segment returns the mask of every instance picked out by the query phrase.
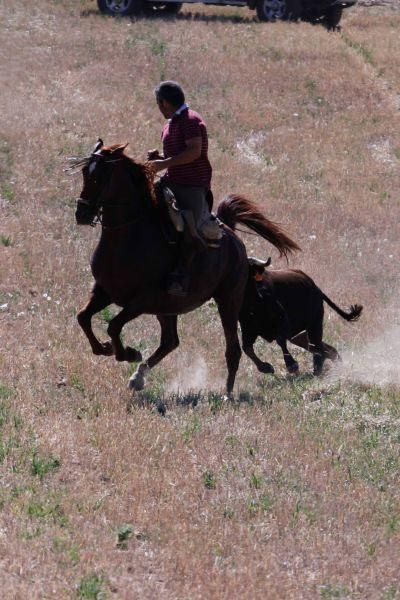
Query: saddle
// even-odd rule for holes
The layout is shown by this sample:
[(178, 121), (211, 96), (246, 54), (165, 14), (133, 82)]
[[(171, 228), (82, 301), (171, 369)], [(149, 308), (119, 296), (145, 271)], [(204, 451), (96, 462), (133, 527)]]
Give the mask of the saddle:
[[(198, 231), (192, 211), (183, 211), (178, 207), (172, 190), (164, 184), (158, 183), (155, 187), (158, 204), (160, 208), (160, 215), (161, 227), (166, 238), (169, 244), (176, 244), (184, 231), (185, 227), (189, 230), (191, 237), (202, 243), (205, 247), (218, 248), (222, 233), (220, 228), (222, 224), (212, 213), (210, 220), (203, 224)], [(211, 212), (213, 201), (212, 192), (209, 191), (206, 199)]]

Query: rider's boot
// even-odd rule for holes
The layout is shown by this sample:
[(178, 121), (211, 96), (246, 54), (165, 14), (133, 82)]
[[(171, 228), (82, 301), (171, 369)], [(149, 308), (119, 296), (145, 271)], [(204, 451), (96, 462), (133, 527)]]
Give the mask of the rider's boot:
[(192, 211), (182, 210), (185, 222), (185, 226), (184, 239), (181, 248), (178, 263), (173, 272), (169, 274), (168, 289), (167, 287), (168, 294), (179, 296), (186, 296), (190, 281), (190, 268), (194, 257), (197, 251), (207, 246), (198, 233), (194, 217)]

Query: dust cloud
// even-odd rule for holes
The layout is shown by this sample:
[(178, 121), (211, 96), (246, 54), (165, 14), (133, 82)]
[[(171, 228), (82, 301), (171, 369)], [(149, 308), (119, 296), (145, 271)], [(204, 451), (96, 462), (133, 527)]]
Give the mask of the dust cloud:
[(194, 356), (188, 353), (185, 353), (179, 357), (179, 363), (175, 368), (176, 375), (168, 385), (168, 392), (173, 393), (173, 392), (186, 393), (190, 391), (199, 391), (207, 389), (223, 389), (224, 385), (223, 380), (211, 381), (208, 367), (205, 359), (201, 355)]
[(331, 370), (330, 377), (334, 380), (344, 380), (376, 385), (400, 384), (400, 324), (397, 324), (392, 327), (385, 330), (381, 334), (377, 339), (366, 343), (364, 347), (354, 351), (347, 351), (342, 354), (342, 361), (335, 364)]

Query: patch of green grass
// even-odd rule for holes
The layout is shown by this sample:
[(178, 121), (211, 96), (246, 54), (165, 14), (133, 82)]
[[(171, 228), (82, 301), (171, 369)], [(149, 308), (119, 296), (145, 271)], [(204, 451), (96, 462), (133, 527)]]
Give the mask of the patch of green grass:
[(30, 519), (39, 521), (44, 523), (55, 524), (62, 528), (66, 527), (68, 524), (68, 519), (64, 512), (64, 511), (60, 504), (54, 498), (49, 497), (44, 502), (34, 501), (29, 502), (25, 509)]
[(10, 236), (0, 235), (0, 241), (3, 246), (8, 247), (12, 246), (12, 240)]
[[(4, 402), (0, 402), (0, 427), (1, 429), (4, 425), (9, 420), (11, 412), (10, 406), (9, 404)], [(1, 393), (0, 396), (1, 398)]]
[(70, 377), (70, 384), (74, 389), (83, 394), (85, 393), (85, 388), (83, 383), (77, 374), (72, 374)]
[(0, 195), (6, 200), (11, 203), (13, 203), (15, 195), (14, 190), (10, 184), (6, 183), (2, 183), (0, 191)]
[(31, 262), (31, 257), (27, 251), (23, 249), (20, 253), (20, 257), (22, 258), (23, 262), (23, 271), (25, 275), (30, 276), (32, 275), (33, 271), (32, 265)]
[(283, 59), (283, 52), (279, 49), (276, 48), (272, 46), (267, 46), (266, 48), (262, 48), (261, 50), (261, 54), (267, 57), (269, 60), (274, 61), (279, 61)]
[(263, 481), (263, 478), (259, 475), (253, 472), (250, 477), (250, 479), (249, 484), (251, 488), (256, 489), (260, 489), (262, 485)]
[(391, 584), (384, 590), (380, 598), (380, 600), (394, 600), (400, 597), (400, 587), (394, 584)]
[(335, 584), (328, 583), (321, 586), (320, 591), (320, 597), (325, 599), (338, 598), (344, 598), (348, 596), (349, 590), (345, 587)]
[(214, 392), (209, 392), (207, 396), (207, 400), (212, 414), (215, 414), (220, 411), (223, 405), (223, 398), (221, 394)]
[(216, 487), (216, 481), (214, 473), (210, 471), (205, 471), (202, 476), (203, 481), (204, 485), (207, 489), (215, 489)]
[(103, 588), (104, 582), (103, 578), (95, 574), (90, 574), (83, 577), (77, 587), (76, 594), (77, 598), (83, 599), (94, 600), (103, 600), (106, 598), (106, 594)]
[[(5, 400), (10, 398), (14, 395), (15, 391), (11, 388), (5, 385), (0, 383), (0, 400)], [(1, 414), (1, 405), (0, 407), (0, 416)]]
[(263, 512), (269, 512), (272, 508), (272, 501), (269, 495), (264, 494), (257, 498), (253, 498), (247, 502), (247, 510), (252, 514)]
[(183, 431), (182, 436), (185, 442), (188, 443), (191, 441), (195, 433), (197, 433), (200, 429), (200, 421), (197, 415), (195, 415), (188, 424)]
[(59, 554), (63, 554), (73, 566), (77, 565), (80, 561), (79, 552), (78, 546), (70, 543), (68, 539), (56, 537), (53, 540), (53, 549), (55, 553)]
[(165, 41), (160, 39), (156, 39), (151, 41), (151, 45), (150, 47), (151, 53), (155, 56), (157, 56), (164, 57), (167, 49), (167, 45)]
[(109, 307), (105, 307), (101, 312), (100, 314), (103, 321), (107, 324), (109, 324), (112, 319), (114, 318), (115, 314), (113, 310)]
[(132, 537), (133, 531), (133, 526), (129, 524), (122, 524), (117, 530), (117, 544), (116, 544), (118, 549), (126, 550), (128, 547), (128, 540)]
[(42, 481), (45, 476), (49, 473), (54, 471), (58, 469), (60, 465), (59, 459), (52, 457), (41, 456), (36, 452), (34, 452), (31, 462), (31, 474), (39, 477)]

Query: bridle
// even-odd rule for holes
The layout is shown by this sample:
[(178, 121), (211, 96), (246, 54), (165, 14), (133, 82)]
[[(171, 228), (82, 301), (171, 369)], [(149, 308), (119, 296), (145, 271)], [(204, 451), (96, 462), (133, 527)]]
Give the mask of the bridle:
[[(118, 225), (111, 226), (103, 224), (104, 208), (103, 198), (107, 193), (111, 185), (112, 171), (109, 176), (107, 184), (104, 185), (100, 191), (97, 200), (93, 202), (81, 197), (76, 200), (77, 206), (84, 205), (92, 210), (94, 214), (92, 221), (88, 224), (92, 227), (95, 227), (99, 222), (104, 229), (118, 228), (132, 223), (142, 217), (136, 218), (129, 222)], [(90, 155), (88, 163), (89, 164), (91, 158), (97, 160), (101, 159), (106, 163), (116, 163), (124, 160), (121, 158), (109, 160), (105, 160), (104, 156), (97, 152), (95, 152)], [(107, 205), (107, 210), (114, 208), (118, 208), (122, 206), (129, 206), (128, 201), (123, 203), (114, 203)]]

